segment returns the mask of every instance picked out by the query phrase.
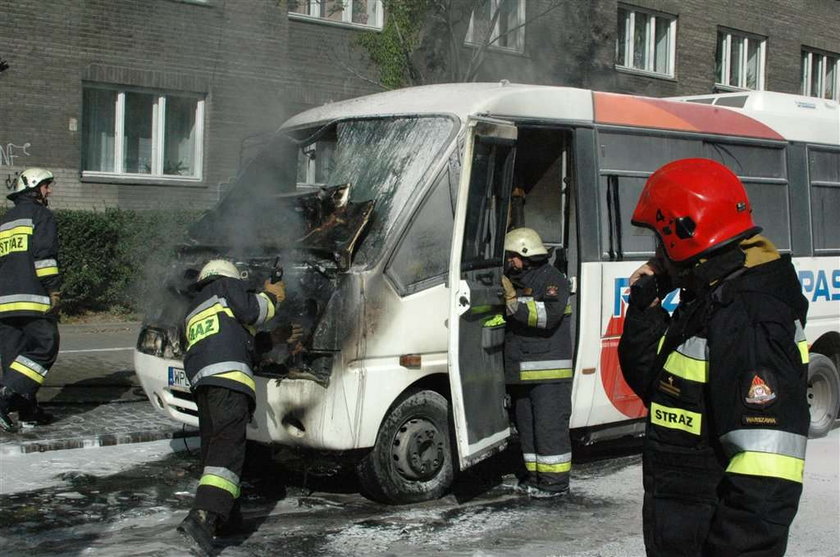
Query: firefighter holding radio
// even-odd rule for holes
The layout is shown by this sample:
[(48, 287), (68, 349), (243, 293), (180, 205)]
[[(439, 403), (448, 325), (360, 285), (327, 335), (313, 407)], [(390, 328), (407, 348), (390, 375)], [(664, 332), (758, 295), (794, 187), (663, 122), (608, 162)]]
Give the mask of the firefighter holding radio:
[(218, 259), (207, 262), (199, 273), (195, 287), (196, 293), (185, 320), (187, 344), (184, 366), (198, 407), (202, 473), (192, 510), (178, 527), (178, 531), (197, 549), (207, 554), (215, 553), (214, 538), (236, 529), (241, 521), (238, 504), (240, 477), (245, 459), (246, 429), (255, 405), (255, 385), (253, 371), (255, 350), (254, 329), (272, 319), (277, 305), (285, 300), (285, 286), (282, 280), (266, 280), (260, 293), (250, 290), (234, 264), (225, 260)]
[[(789, 256), (780, 254), (752, 220), (750, 201), (739, 178), (721, 163), (705, 159), (683, 159), (666, 164), (648, 178), (632, 217), (632, 224), (654, 230), (658, 244), (657, 256), (632, 274), (629, 307), (619, 347), (620, 364), (626, 381), (649, 408), (643, 457), (643, 525), (648, 555), (783, 555), (801, 494), (809, 415), (806, 395), (808, 350), (803, 330), (808, 306)], [(672, 317), (659, 302), (672, 288), (680, 288), (680, 302)]]
[(502, 279), (506, 306), (505, 356), (505, 375), (514, 408), (515, 421), (519, 434), (527, 476), (521, 479), (517, 489), (534, 498), (554, 498), (568, 493), (571, 464), (571, 444), (569, 434), (569, 422), (571, 414), (571, 394), (573, 371), (568, 280), (562, 273), (549, 263), (549, 254), (536, 230), (522, 227), (509, 231), (505, 238), (506, 274)]

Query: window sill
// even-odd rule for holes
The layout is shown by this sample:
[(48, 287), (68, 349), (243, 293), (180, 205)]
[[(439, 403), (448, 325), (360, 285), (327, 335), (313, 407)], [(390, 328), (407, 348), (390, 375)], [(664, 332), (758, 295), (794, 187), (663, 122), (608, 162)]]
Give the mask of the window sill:
[(615, 65), (615, 70), (622, 73), (644, 77), (648, 77), (667, 81), (676, 82), (677, 80), (675, 76), (669, 74), (665, 74), (623, 66)]
[(198, 178), (173, 177), (155, 176), (117, 174), (95, 173), (83, 172), (81, 178), (81, 183), (101, 183), (123, 185), (175, 186), (180, 187), (206, 187), (202, 179)]
[(312, 23), (325, 25), (360, 31), (374, 31), (381, 32), (383, 27), (378, 26), (356, 23), (351, 23), (340, 21), (336, 21), (308, 15), (290, 12), (288, 14), (290, 20), (308, 23)]
[(216, 1), (218, 0), (169, 0), (173, 2), (189, 4), (198, 6), (209, 7), (215, 7)]

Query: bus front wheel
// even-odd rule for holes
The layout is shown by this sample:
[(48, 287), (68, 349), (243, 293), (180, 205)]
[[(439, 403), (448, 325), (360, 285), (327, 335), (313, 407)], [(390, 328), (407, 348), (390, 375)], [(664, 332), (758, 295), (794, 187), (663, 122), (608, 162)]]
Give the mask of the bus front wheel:
[(363, 495), (376, 501), (394, 504), (411, 503), (439, 498), (449, 490), (454, 477), (450, 438), (448, 401), (435, 391), (423, 390), (414, 393), (404, 398), (393, 407), (381, 425), (375, 445), (369, 454), (364, 457), (357, 466), (357, 472)]
[(823, 437), (830, 431), (834, 424), (840, 404), (840, 376), (837, 368), (831, 359), (821, 354), (811, 353), (808, 369), (808, 388), (807, 393), (811, 420), (809, 432), (809, 438)]

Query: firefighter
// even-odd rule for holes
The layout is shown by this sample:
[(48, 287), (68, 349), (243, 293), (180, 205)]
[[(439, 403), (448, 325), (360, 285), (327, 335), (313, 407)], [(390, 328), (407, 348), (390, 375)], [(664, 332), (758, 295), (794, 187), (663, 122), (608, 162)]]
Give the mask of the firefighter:
[[(706, 159), (683, 159), (666, 164), (648, 178), (632, 217), (632, 224), (654, 230), (658, 243), (657, 256), (631, 275), (631, 295), (618, 351), (624, 378), (649, 409), (643, 453), (643, 517), (645, 545), (649, 555), (783, 555), (801, 492), (809, 418), (806, 394), (808, 350), (803, 330), (808, 309), (789, 255), (781, 255), (754, 223), (745, 187), (725, 165)], [(671, 317), (659, 301), (673, 287), (680, 287), (680, 303)]]
[(571, 449), (569, 429), (573, 367), (570, 328), (569, 286), (565, 276), (549, 263), (549, 254), (537, 232), (525, 227), (512, 229), (505, 239), (506, 275), (502, 278), (506, 305), (505, 356), (505, 374), (512, 400), (516, 425), (519, 433), (526, 474), (519, 482), (518, 489), (532, 497), (547, 498), (562, 496), (568, 492), (571, 466)]
[(0, 219), (0, 358), (3, 374), (0, 384), (0, 427), (7, 432), (17, 432), (21, 426), (10, 417), (10, 412), (17, 410), (19, 422), (42, 425), (51, 422), (53, 417), (37, 404), (36, 394), (57, 356), (59, 348), (58, 314), (61, 280), (57, 261), (58, 239), (55, 217), (47, 207), (54, 179), (53, 173), (43, 168), (29, 168), (20, 173), (15, 182), (13, 191), (6, 197), (15, 203)]
[(196, 293), (185, 320), (187, 348), (184, 365), (198, 408), (202, 472), (193, 507), (177, 529), (197, 551), (214, 554), (216, 537), (236, 528), (241, 520), (238, 507), (241, 474), (245, 459), (246, 429), (255, 405), (255, 385), (252, 371), (255, 357), (255, 329), (275, 316), (276, 306), (285, 300), (285, 283), (266, 280), (260, 293), (249, 290), (235, 265), (229, 261), (218, 259), (208, 261), (199, 273), (195, 287)]

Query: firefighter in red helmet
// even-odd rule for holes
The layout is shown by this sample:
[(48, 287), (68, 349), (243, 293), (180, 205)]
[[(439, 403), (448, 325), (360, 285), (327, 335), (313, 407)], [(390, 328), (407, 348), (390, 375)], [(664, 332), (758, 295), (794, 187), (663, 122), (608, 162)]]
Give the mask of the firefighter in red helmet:
[[(808, 351), (803, 330), (808, 304), (802, 293), (789, 255), (781, 255), (752, 220), (750, 203), (742, 183), (726, 166), (708, 159), (682, 159), (665, 165), (648, 178), (632, 217), (632, 224), (654, 230), (658, 244), (656, 256), (633, 273), (628, 311), (618, 354), (625, 379), (649, 409), (643, 458), (644, 497), (643, 516), (645, 545), (649, 555), (783, 555), (801, 492), (809, 418), (806, 393)], [(680, 302), (672, 316), (662, 308), (659, 300), (672, 288), (680, 288)]]

